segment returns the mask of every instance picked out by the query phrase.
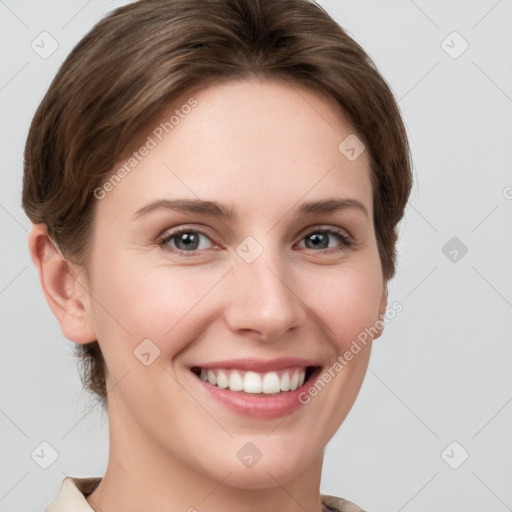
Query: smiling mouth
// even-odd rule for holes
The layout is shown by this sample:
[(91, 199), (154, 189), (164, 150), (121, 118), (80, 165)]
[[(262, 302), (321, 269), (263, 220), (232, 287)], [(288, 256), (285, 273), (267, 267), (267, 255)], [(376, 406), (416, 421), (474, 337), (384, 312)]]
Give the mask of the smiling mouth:
[(210, 368), (192, 367), (191, 371), (202, 381), (218, 388), (240, 393), (244, 394), (259, 395), (275, 395), (288, 392), (295, 391), (311, 379), (311, 377), (319, 371), (321, 367), (310, 366), (305, 367), (293, 367), (277, 371), (263, 372), (248, 371), (236, 369)]

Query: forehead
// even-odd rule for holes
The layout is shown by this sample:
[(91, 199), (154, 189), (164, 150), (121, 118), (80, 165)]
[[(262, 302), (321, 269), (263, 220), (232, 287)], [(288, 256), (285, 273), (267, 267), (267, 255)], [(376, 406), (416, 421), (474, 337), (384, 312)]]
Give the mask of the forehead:
[[(185, 92), (173, 100), (172, 106), (159, 113), (144, 128), (133, 147), (137, 156), (121, 160), (112, 171), (114, 175), (123, 165), (127, 170), (101, 203), (101, 207), (134, 213), (150, 200), (162, 198), (200, 198), (206, 200), (223, 200), (232, 204), (235, 199), (244, 210), (270, 210), (281, 205), (286, 209), (303, 199), (309, 200), (337, 196), (358, 199), (372, 212), (369, 157), (363, 146), (339, 107), (321, 95), (299, 86), (277, 81), (245, 80), (218, 84)], [(353, 146), (357, 153), (346, 153), (347, 144)]]

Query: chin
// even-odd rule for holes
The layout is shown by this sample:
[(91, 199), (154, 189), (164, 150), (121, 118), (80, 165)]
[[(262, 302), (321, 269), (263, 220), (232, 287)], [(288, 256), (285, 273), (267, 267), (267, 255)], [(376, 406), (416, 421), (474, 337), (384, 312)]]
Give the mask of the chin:
[[(208, 460), (219, 461), (215, 468), (210, 468), (210, 475), (215, 479), (236, 488), (245, 489), (263, 489), (275, 487), (277, 482), (282, 485), (297, 478), (311, 466), (319, 456), (319, 468), (321, 464), (323, 451), (319, 449), (319, 453), (309, 454), (306, 446), (302, 446), (297, 440), (292, 439), (279, 447), (274, 443), (257, 439), (251, 442), (248, 436), (245, 442), (240, 442), (239, 437), (235, 442), (238, 446), (242, 444), (242, 448), (237, 450), (235, 456), (226, 456), (227, 450), (222, 455), (212, 454)], [(258, 454), (256, 445), (262, 446), (261, 450)]]

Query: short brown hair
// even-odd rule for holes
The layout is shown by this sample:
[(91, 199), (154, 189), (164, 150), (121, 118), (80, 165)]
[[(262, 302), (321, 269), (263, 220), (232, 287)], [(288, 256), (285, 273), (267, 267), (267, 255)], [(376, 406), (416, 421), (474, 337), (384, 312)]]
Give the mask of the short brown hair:
[[(387, 281), (395, 274), (397, 225), (403, 215), (412, 184), (411, 160), (406, 131), (391, 90), (367, 54), (320, 6), (309, 0), (141, 0), (117, 10), (99, 22), (74, 48), (52, 82), (32, 121), (26, 145), (23, 190), (23, 207), (32, 222), (45, 224), (51, 237), (69, 259), (85, 267), (96, 201), (93, 191), (107, 179), (115, 163), (130, 147), (141, 128), (179, 94), (192, 87), (222, 81), (254, 77), (282, 80), (305, 87), (331, 99), (340, 106), (369, 151), (373, 189), (374, 225), (383, 275)], [(106, 404), (105, 365), (99, 346), (97, 341), (75, 347), (81, 359), (83, 383)]]

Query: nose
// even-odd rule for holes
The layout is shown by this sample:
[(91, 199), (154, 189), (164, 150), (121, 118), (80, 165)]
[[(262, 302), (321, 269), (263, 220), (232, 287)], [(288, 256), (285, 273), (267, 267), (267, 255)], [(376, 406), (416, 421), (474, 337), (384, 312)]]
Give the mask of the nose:
[(306, 306), (298, 290), (290, 268), (283, 260), (282, 256), (269, 254), (267, 250), (252, 263), (248, 263), (242, 259), (236, 259), (233, 270), (229, 274), (229, 292), (225, 312), (225, 317), (229, 327), (233, 332), (246, 335), (251, 332), (259, 341), (271, 342), (281, 340), (291, 331), (299, 327), (306, 317)]

